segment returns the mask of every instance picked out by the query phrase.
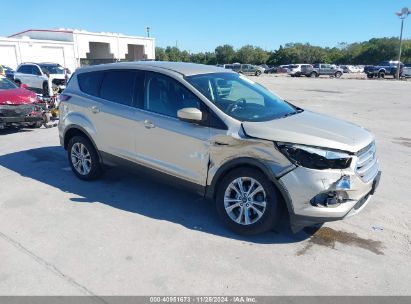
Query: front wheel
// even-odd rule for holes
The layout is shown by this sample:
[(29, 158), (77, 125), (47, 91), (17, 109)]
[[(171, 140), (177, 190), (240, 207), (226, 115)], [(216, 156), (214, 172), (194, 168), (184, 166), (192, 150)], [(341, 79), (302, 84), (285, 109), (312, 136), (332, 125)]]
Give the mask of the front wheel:
[(335, 75), (336, 78), (340, 78), (342, 75), (342, 73), (340, 72), (336, 72)]
[(265, 232), (273, 228), (279, 219), (281, 209), (279, 200), (275, 186), (267, 178), (263, 173), (258, 170), (251, 168), (239, 168), (232, 171), (224, 177), (217, 192), (216, 201), (217, 211), (224, 222), (230, 229), (239, 234), (246, 235), (251, 235)]
[(255, 73), (255, 76), (260, 76), (261, 75), (261, 71), (257, 70)]
[(67, 150), (70, 167), (77, 177), (83, 180), (92, 180), (98, 178), (102, 173), (102, 167), (99, 161), (99, 158), (97, 153), (90, 141), (84, 137), (80, 136), (76, 136), (70, 139)]

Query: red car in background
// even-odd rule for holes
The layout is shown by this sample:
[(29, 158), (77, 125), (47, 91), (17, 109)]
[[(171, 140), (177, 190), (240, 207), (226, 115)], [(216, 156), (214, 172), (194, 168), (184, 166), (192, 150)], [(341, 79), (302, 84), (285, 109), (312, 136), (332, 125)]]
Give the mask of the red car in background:
[(35, 93), (26, 89), (28, 87), (23, 84), (19, 87), (13, 82), (9, 80), (4, 76), (0, 76), (0, 129), (13, 126), (16, 127), (40, 127), (43, 122), (42, 111), (41, 107), (37, 104), (40, 101)]

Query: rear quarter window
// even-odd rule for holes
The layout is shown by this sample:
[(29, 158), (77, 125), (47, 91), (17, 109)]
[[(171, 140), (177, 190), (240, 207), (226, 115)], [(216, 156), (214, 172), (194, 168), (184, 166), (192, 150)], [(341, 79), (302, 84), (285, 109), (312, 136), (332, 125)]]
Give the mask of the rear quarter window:
[(81, 91), (87, 94), (98, 97), (102, 79), (104, 74), (104, 72), (91, 72), (78, 74), (78, 80), (79, 86)]

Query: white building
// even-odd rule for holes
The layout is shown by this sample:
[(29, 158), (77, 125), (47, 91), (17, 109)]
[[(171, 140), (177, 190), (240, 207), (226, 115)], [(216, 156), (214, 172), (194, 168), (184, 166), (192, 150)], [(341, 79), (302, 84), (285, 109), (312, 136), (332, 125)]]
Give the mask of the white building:
[(54, 62), (68, 68), (73, 71), (78, 67), (85, 65), (120, 61), (155, 60), (155, 42), (154, 38), (127, 36), (121, 34), (104, 32), (100, 33), (89, 32), (81, 30), (65, 29), (42, 30), (38, 29), (31, 29), (26, 31), (15, 34), (5, 38), (0, 37), (0, 64), (6, 65), (15, 68), (22, 62)]

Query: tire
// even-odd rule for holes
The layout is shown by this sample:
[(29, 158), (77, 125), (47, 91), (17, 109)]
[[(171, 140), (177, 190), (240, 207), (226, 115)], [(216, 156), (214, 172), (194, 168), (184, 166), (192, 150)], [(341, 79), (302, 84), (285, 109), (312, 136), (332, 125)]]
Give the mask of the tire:
[(255, 73), (255, 77), (256, 75), (257, 77), (261, 75), (261, 71), (259, 70), (258, 69)]
[(381, 70), (378, 74), (378, 78), (383, 78), (381, 79), (385, 78), (385, 73), (382, 71)]
[(318, 77), (316, 72), (311, 72), (310, 75), (311, 78)]
[(336, 72), (335, 74), (335, 78), (340, 78), (342, 75), (342, 73), (340, 72)]
[[(216, 205), (217, 211), (221, 218), (228, 228), (238, 234), (245, 235), (252, 235), (262, 233), (271, 229), (278, 223), (281, 210), (281, 205), (277, 191), (273, 183), (260, 171), (256, 169), (243, 167), (231, 171), (223, 178), (217, 191), (216, 200)], [(241, 191), (238, 183), (235, 182), (241, 179), (243, 187), (243, 192), (244, 196), (240, 198)], [(247, 194), (248, 191), (256, 192), (252, 197)], [(261, 186), (262, 190), (258, 191), (257, 186)], [(232, 188), (235, 183), (236, 191)], [(265, 206), (261, 203), (265, 201)]]
[(19, 86), (22, 84), (20, 80), (16, 79), (14, 82)]
[(43, 121), (37, 121), (33, 124), (29, 126), (32, 128), (41, 128), (42, 124), (43, 126)]
[[(92, 180), (96, 179), (101, 176), (103, 172), (102, 167), (99, 160), (99, 157), (94, 147), (88, 139), (82, 136), (75, 136), (69, 140), (67, 151), (70, 166), (75, 175), (80, 179), (85, 180)], [(77, 158), (81, 164), (74, 163)]]
[(46, 82), (44, 82), (42, 88), (42, 93), (43, 97), (49, 97), (49, 92), (48, 83)]
[(367, 78), (371, 79), (375, 76), (373, 74), (367, 74)]

